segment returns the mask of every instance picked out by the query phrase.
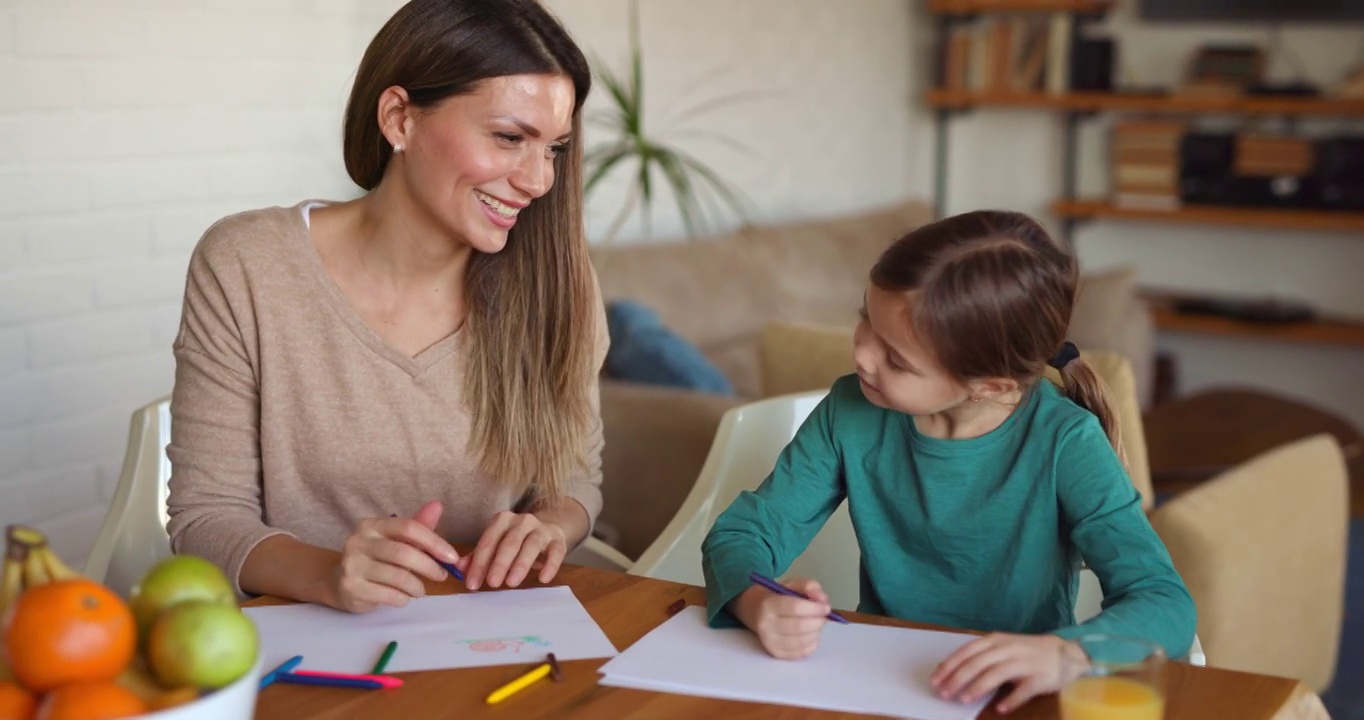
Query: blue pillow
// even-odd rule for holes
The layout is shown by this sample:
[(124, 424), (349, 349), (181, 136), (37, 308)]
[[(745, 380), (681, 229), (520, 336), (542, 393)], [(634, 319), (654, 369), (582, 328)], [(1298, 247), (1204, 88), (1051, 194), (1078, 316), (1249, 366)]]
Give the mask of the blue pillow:
[(732, 383), (695, 346), (667, 328), (657, 314), (647, 306), (631, 301), (612, 301), (605, 307), (611, 344), (605, 360), (605, 370), (608, 377), (628, 381), (679, 388), (725, 395), (733, 395)]

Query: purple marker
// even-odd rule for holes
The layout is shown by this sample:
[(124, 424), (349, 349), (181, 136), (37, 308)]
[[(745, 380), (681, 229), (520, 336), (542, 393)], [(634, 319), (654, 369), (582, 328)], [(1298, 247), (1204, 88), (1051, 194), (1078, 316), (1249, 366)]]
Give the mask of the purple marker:
[[(442, 561), (428, 553), (428, 555), (439, 565), (451, 575), (461, 582), (464, 582), (465, 578), (464, 574), (453, 564)], [(392, 518), (397, 518), (398, 514), (394, 513), (389, 516)]]
[[(768, 589), (779, 594), (810, 600), (808, 596), (778, 583), (756, 572), (751, 572), (749, 576), (751, 581)], [(839, 614), (831, 610), (826, 617), (830, 620), (844, 624), (850, 624), (850, 621)]]

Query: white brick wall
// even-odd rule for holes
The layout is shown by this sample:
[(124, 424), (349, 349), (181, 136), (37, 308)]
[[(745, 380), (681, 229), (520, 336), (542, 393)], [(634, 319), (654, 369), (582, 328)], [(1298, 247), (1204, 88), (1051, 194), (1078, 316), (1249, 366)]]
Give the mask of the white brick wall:
[(88, 551), (119, 476), (131, 410), (170, 391), (173, 368), (170, 346), (177, 328), (187, 255), (209, 223), (230, 212), (317, 196), (340, 197), (354, 193), (339, 160), (339, 123), (349, 77), (368, 39), (396, 5), (396, 1), (225, 0), (0, 0), (0, 327), (0, 523), (33, 522), (51, 532), (60, 551), (75, 563)]
[[(340, 163), (340, 122), (349, 83), (365, 44), (402, 0), (0, 0), (0, 502), (0, 522), (38, 522), (73, 562), (88, 551), (119, 473), (130, 411), (170, 391), (173, 372), (170, 344), (177, 328), (186, 260), (208, 224), (231, 212), (314, 197), (347, 198), (355, 192)], [(912, 98), (910, 12), (904, 0), (860, 0), (845, 7), (824, 0), (643, 0), (650, 110), (662, 118), (683, 107), (735, 90), (775, 90), (767, 99), (714, 114), (688, 126), (740, 135), (757, 153), (749, 158), (703, 142), (689, 148), (749, 192), (759, 220), (837, 213), (928, 194), (927, 156), (914, 163), (918, 135), (930, 132)], [(623, 61), (626, 9), (625, 0), (548, 0), (591, 56)], [(590, 217), (604, 224), (623, 196), (610, 188), (595, 198)], [(681, 227), (675, 212), (662, 203), (654, 224), (656, 236), (676, 235)], [(834, 103), (839, 113), (815, 112)]]

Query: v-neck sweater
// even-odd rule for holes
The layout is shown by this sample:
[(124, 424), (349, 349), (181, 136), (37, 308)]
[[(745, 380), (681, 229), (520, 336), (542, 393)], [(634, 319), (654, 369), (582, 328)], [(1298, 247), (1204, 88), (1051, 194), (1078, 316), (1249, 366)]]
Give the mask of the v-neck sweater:
[[(171, 404), (169, 531), (173, 551), (205, 557), (220, 566), (236, 584), (244, 560), (258, 543), (271, 535), (288, 534), (308, 544), (338, 550), (362, 518), (412, 515), (428, 500), (441, 500), (445, 506), (436, 532), (451, 542), (473, 544), (497, 512), (522, 508), (525, 500), (513, 484), (479, 471), (478, 457), (468, 449), (471, 419), (463, 388), (469, 349), (465, 332), (458, 330), (411, 357), (395, 349), (366, 324), (328, 272), (314, 246), (300, 204), (239, 213), (215, 222), (196, 246), (189, 264), (181, 324), (173, 346), (177, 369)], [(580, 503), (594, 522), (601, 508), (601, 430), (595, 373), (591, 389), (593, 426), (583, 449), (589, 463), (569, 478), (566, 496)], [(578, 340), (595, 344), (594, 368), (600, 369), (608, 346), (604, 312), (598, 291), (596, 335)]]

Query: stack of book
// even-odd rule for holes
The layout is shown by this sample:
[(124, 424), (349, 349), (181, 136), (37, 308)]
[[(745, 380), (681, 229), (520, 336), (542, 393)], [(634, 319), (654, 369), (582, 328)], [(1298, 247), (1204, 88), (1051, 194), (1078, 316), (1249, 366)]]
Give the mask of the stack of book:
[(1177, 209), (1180, 204), (1180, 145), (1187, 126), (1182, 122), (1163, 120), (1125, 120), (1114, 123), (1112, 134), (1111, 163), (1113, 204), (1120, 207), (1168, 210)]

